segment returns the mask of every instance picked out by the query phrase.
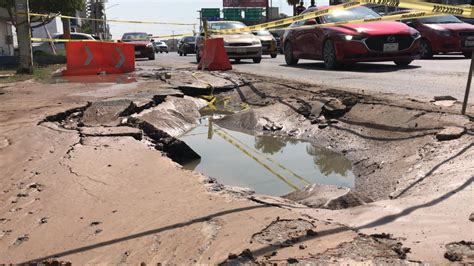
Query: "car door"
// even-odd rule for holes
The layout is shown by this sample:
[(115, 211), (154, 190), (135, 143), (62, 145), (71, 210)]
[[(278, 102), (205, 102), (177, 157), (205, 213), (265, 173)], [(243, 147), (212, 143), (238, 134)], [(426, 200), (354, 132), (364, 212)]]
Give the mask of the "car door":
[[(319, 27), (313, 27), (315, 28), (306, 29), (304, 35), (303, 39), (304, 47), (304, 58), (309, 59), (320, 59), (322, 52), (322, 46), (324, 39), (324, 33), (323, 28)], [(306, 22), (306, 25), (311, 26), (311, 25), (316, 26), (321, 24), (321, 20), (318, 18), (315, 19), (311, 20), (308, 20), (312, 22)]]
[[(293, 55), (298, 58), (302, 58), (302, 56), (304, 56), (304, 29), (294, 29), (296, 30), (291, 30), (289, 39), (291, 43), (293, 52)], [(299, 27), (304, 25), (304, 21), (300, 21), (293, 24), (293, 27)]]

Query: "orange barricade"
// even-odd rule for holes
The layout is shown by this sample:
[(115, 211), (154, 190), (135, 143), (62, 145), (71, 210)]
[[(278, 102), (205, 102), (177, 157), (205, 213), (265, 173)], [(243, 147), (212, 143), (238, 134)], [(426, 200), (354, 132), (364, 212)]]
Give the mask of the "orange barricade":
[(134, 44), (104, 42), (76, 42), (72, 41), (66, 43), (67, 70), (63, 71), (63, 75), (67, 76), (86, 75), (96, 75), (101, 73), (112, 74), (118, 74), (132, 72), (135, 70), (135, 63)]
[(201, 60), (198, 69), (204, 69), (212, 71), (219, 70), (225, 71), (226, 70), (231, 70), (232, 66), (229, 59), (224, 46), (224, 42), (223, 38), (214, 38), (205, 40), (204, 51), (203, 51)]

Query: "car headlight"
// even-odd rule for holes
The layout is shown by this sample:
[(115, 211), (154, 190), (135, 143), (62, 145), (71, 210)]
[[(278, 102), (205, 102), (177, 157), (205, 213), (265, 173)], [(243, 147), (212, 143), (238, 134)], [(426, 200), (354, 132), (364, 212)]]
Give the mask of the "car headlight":
[(435, 30), (436, 34), (437, 34), (443, 37), (448, 37), (452, 36), (452, 32), (449, 30)]
[(260, 40), (256, 39), (254, 41), (253, 39), (252, 45), (261, 45), (261, 44)]
[(153, 44), (149, 43), (145, 46), (148, 48), (154, 47), (153, 46)]
[(224, 41), (224, 46), (229, 46), (229, 43), (226, 41)]
[(343, 40), (348, 41), (362, 40), (365, 37), (362, 35), (358, 35), (342, 34), (337, 34), (338, 37)]
[(414, 39), (418, 39), (421, 35), (418, 31), (415, 31), (411, 33), (412, 38)]

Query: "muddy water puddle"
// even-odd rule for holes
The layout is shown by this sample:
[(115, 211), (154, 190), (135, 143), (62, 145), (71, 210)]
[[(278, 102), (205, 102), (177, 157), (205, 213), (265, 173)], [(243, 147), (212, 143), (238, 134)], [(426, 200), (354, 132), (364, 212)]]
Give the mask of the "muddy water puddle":
[(342, 155), (300, 140), (282, 138), (271, 136), (256, 136), (222, 128), (214, 123), (209, 130), (209, 122), (207, 118), (203, 118), (200, 125), (180, 138), (203, 158), (184, 165), (185, 169), (194, 170), (208, 176), (216, 178), (218, 182), (226, 185), (253, 188), (257, 193), (278, 196), (284, 195), (307, 185), (315, 183), (353, 188), (354, 184), (354, 176), (351, 162)]

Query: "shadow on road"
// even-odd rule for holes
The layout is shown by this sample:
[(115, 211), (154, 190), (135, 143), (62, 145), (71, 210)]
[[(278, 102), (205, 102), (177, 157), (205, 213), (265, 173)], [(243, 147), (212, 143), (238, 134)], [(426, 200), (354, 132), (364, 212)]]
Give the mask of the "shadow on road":
[(325, 68), (324, 63), (300, 63), (294, 66), (289, 66), (285, 64), (281, 64), (278, 66), (303, 69), (308, 70), (338, 71), (368, 73), (378, 73), (395, 72), (400, 70), (413, 69), (421, 68), (421, 66), (416, 66), (412, 65), (408, 66), (398, 66), (394, 64), (380, 64), (362, 63), (358, 63), (345, 66), (338, 70), (329, 70)]

